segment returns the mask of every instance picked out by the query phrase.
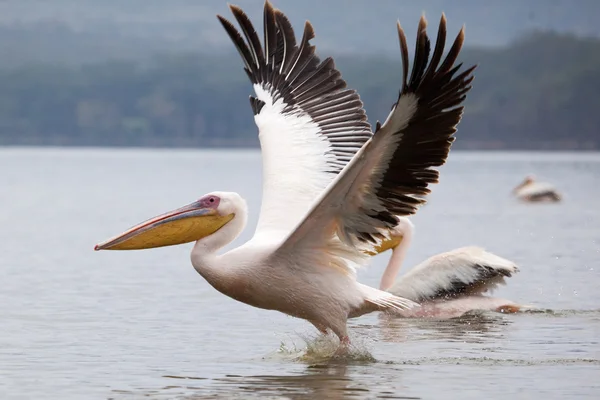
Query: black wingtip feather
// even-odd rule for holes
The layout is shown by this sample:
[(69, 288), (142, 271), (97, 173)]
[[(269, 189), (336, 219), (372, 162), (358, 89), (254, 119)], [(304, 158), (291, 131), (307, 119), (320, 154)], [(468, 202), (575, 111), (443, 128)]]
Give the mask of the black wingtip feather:
[(407, 87), (408, 71), (409, 60), (407, 40), (404, 32), (399, 21), (397, 23), (397, 27), (401, 53), (403, 70), (403, 75), (401, 89), (401, 93), (405, 91)]
[(256, 115), (260, 113), (265, 104), (265, 102), (256, 98), (252, 96), (249, 97), (249, 98), (252, 110), (253, 110), (254, 115)]
[[(474, 79), (473, 72), (477, 66), (472, 66), (461, 72), (462, 64), (455, 64), (464, 43), (464, 26), (459, 32), (445, 57), (444, 52), (446, 37), (446, 16), (441, 14), (436, 43), (430, 60), (430, 44), (426, 30), (427, 24), (425, 18), (421, 17), (417, 32), (416, 47), (410, 77), (408, 77), (408, 50), (404, 33), (399, 23), (397, 24), (403, 67), (402, 91), (391, 113), (401, 114), (407, 112), (397, 108), (402, 106), (401, 100), (403, 96), (415, 96), (416, 107), (409, 119), (398, 132), (392, 132), (388, 129), (386, 134), (401, 135), (398, 147), (388, 166), (376, 196), (389, 211), (399, 216), (415, 214), (418, 206), (425, 203), (426, 199), (414, 199), (413, 195), (425, 195), (429, 193), (427, 186), (438, 182), (439, 173), (435, 168), (445, 163), (455, 136), (456, 128), (463, 114), (463, 103)], [(383, 127), (376, 126), (376, 132), (385, 131), (385, 123)]]
[(423, 75), (430, 53), (430, 42), (426, 32), (427, 22), (423, 14), (419, 22), (416, 43), (415, 59), (413, 63), (413, 67), (409, 81), (408, 88), (410, 90), (415, 90)]
[(334, 160), (328, 160), (329, 167), (328, 171), (339, 172), (359, 149), (373, 135), (358, 94), (352, 90), (346, 89), (346, 84), (331, 58), (321, 62), (315, 53), (315, 47), (309, 42), (316, 36), (310, 21), (305, 22), (302, 40), (297, 45), (293, 27), (286, 16), (266, 1), (263, 14), (264, 32), (262, 45), (259, 37), (250, 20), (240, 7), (233, 5), (228, 6), (240, 27), (240, 31), (219, 14), (218, 18), (243, 59), (246, 71), (252, 83), (261, 86), (269, 98), (266, 102), (252, 97), (250, 101), (254, 113), (259, 115), (267, 103), (274, 104), (281, 99), (284, 105), (282, 112), (296, 116), (300, 113), (307, 115), (319, 126), (319, 133), (329, 141)]
[[(240, 26), (245, 37), (252, 57), (251, 64), (255, 67), (257, 74), (261, 74), (262, 70), (261, 67), (267, 64), (265, 60), (260, 40), (251, 22), (248, 17), (240, 7), (232, 5), (230, 5), (230, 9)], [(264, 8), (268, 8), (266, 4)]]
[(485, 264), (477, 263), (471, 267), (476, 273), (472, 276), (467, 278), (462, 276), (455, 276), (448, 285), (441, 287), (436, 291), (419, 299), (420, 301), (433, 300), (437, 300), (441, 299), (448, 300), (463, 296), (470, 293), (481, 291), (481, 287), (495, 280), (499, 280), (500, 283), (504, 282), (504, 278), (511, 277), (512, 275), (511, 271), (497, 268)]
[[(277, 38), (277, 32), (274, 9), (270, 2), (267, 0), (265, 4), (263, 16), (264, 33), (265, 53), (265, 59), (267, 64), (276, 62), (274, 58), (276, 51), (278, 47)], [(267, 79), (266, 74), (261, 79)], [(270, 52), (275, 50), (272, 55)]]
[(443, 55), (446, 39), (446, 25), (447, 21), (444, 13), (442, 13), (438, 29), (438, 34), (436, 40), (436, 45), (433, 54), (432, 58), (428, 67), (424, 74), (423, 80), (426, 81), (430, 79), (435, 72), (435, 70), (441, 59)]

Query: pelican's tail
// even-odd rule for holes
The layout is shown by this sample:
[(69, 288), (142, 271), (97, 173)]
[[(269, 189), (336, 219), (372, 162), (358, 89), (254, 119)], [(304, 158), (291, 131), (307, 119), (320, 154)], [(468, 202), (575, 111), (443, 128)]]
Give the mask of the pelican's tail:
[(365, 296), (365, 301), (373, 306), (380, 311), (387, 311), (396, 312), (410, 309), (419, 305), (411, 300), (394, 295), (390, 293), (361, 284), (361, 288)]

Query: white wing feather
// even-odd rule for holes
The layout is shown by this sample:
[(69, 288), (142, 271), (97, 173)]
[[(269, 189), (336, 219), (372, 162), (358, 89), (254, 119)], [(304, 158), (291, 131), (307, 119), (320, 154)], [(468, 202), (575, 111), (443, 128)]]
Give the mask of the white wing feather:
[(335, 157), (329, 153), (330, 144), (325, 137), (319, 135), (319, 128), (308, 115), (299, 113), (295, 115), (283, 114), (286, 105), (281, 97), (273, 105), (272, 97), (258, 85), (254, 85), (258, 99), (264, 101), (265, 105), (259, 114), (254, 117), (258, 127), (262, 153), (263, 187), (263, 195), (259, 222), (257, 228), (257, 234), (272, 234), (271, 230), (280, 230), (285, 234), (295, 226), (313, 202), (316, 196), (324, 190), (329, 182), (334, 178), (334, 174), (323, 172), (328, 170), (328, 162), (335, 161)]
[(246, 41), (229, 21), (219, 16), (221, 22), (241, 55), (257, 96), (251, 102), (259, 132), (263, 163), (263, 196), (261, 210), (255, 238), (281, 238), (297, 226), (317, 197), (372, 135), (360, 98), (354, 90), (346, 89), (346, 84), (331, 58), (320, 61), (309, 41), (315, 37), (311, 23), (305, 23), (303, 37), (297, 46), (293, 28), (287, 18), (267, 1), (264, 10), (264, 46), (260, 41), (252, 24), (244, 12), (236, 6), (229, 6), (240, 27)]
[(447, 157), (456, 127), (462, 115), (462, 103), (472, 80), (473, 67), (456, 76), (458, 68), (453, 65), (460, 51), (465, 36), (461, 30), (446, 58), (438, 68), (444, 49), (446, 18), (442, 17), (435, 50), (429, 67), (429, 41), (425, 32), (426, 21), (421, 18), (412, 75), (407, 83), (408, 51), (403, 31), (398, 23), (404, 70), (403, 88), (400, 97), (385, 122), (349, 163), (321, 195), (303, 220), (277, 251), (276, 255), (297, 253), (300, 257), (313, 251), (322, 254), (322, 264), (340, 267), (354, 276), (355, 266), (364, 264), (366, 259), (362, 252), (374, 249), (398, 223), (396, 216), (406, 216), (414, 213), (423, 200), (413, 196), (428, 194), (427, 185), (437, 182), (438, 171), (431, 167), (443, 165)]
[(388, 291), (394, 294), (419, 302), (426, 300), (455, 298), (464, 295), (478, 295), (492, 291), (500, 285), (505, 285), (505, 277), (510, 277), (519, 271), (517, 265), (506, 259), (486, 251), (478, 247), (464, 247), (433, 256), (424, 261), (399, 278)]
[(424, 200), (413, 197), (428, 194), (427, 185), (437, 182), (438, 172), (432, 168), (445, 162), (462, 110), (459, 106), (470, 87), (472, 68), (455, 77), (458, 67), (453, 67), (465, 37), (461, 30), (445, 60), (440, 63), (444, 50), (446, 30), (445, 16), (441, 18), (436, 46), (430, 63), (425, 18), (420, 21), (413, 70), (408, 81), (408, 51), (403, 30), (398, 26), (404, 70), (402, 93), (385, 122), (373, 137), (358, 95), (347, 89), (331, 58), (320, 63), (308, 41), (314, 37), (312, 26), (306, 23), (302, 40), (298, 47), (290, 22), (267, 2), (265, 6), (264, 52), (252, 24), (242, 10), (234, 6), (230, 7), (244, 34), (246, 42), (229, 21), (219, 17), (243, 59), (257, 96), (251, 100), (263, 152), (263, 200), (256, 238), (288, 234), (287, 239), (271, 257), (300, 258), (298, 262), (285, 265), (303, 265), (309, 256), (315, 258), (314, 262), (354, 275), (354, 266), (363, 264), (366, 258), (361, 251), (373, 249), (398, 222), (396, 216), (411, 215)]

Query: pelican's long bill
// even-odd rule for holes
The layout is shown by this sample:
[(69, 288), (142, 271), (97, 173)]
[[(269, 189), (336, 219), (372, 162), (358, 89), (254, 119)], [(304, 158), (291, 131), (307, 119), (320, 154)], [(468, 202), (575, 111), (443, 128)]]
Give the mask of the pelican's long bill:
[(189, 243), (211, 235), (222, 227), (233, 218), (234, 214), (221, 216), (216, 209), (204, 206), (199, 200), (185, 206), (147, 220), (133, 227), (121, 234), (95, 246), (94, 250), (132, 250), (145, 249)]
[(379, 245), (375, 247), (374, 251), (367, 251), (366, 253), (371, 256), (379, 254), (396, 247), (401, 243), (403, 239), (403, 235), (391, 235), (388, 239), (384, 239)]

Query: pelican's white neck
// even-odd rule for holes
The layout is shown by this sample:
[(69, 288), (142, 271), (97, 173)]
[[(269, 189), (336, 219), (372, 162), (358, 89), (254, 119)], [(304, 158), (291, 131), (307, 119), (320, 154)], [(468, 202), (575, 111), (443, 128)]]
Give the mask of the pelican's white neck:
[(388, 290), (393, 284), (406, 256), (407, 251), (410, 246), (414, 232), (414, 224), (407, 218), (403, 217), (399, 217), (399, 223), (392, 234), (395, 236), (398, 235), (402, 235), (402, 240), (392, 251), (392, 255), (382, 276), (380, 284), (380, 290)]
[(241, 233), (246, 225), (248, 212), (245, 201), (238, 195), (234, 193), (218, 193), (221, 197), (221, 202), (227, 204), (222, 211), (219, 206), (219, 212), (226, 215), (233, 213), (233, 218), (219, 229), (210, 235), (196, 241), (191, 253), (191, 260), (192, 264), (198, 273), (204, 277), (209, 283), (219, 290), (226, 281), (228, 272), (227, 267), (221, 261), (222, 256), (216, 255), (219, 250), (236, 239)]

